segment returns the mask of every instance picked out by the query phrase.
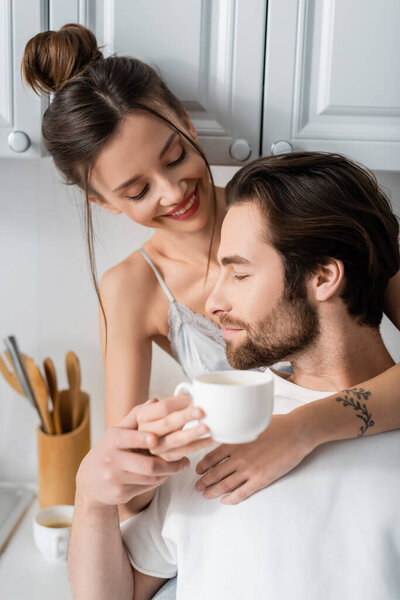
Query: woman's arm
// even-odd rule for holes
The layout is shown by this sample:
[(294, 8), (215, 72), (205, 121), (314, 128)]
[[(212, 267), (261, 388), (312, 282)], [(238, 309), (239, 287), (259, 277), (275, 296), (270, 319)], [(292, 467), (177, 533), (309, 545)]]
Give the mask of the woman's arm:
[(400, 364), (396, 364), (386, 371), (354, 388), (340, 392), (328, 397), (301, 407), (294, 412), (299, 411), (298, 416), (303, 420), (305, 429), (311, 442), (311, 446), (315, 447), (325, 442), (371, 435), (400, 428)]
[(353, 438), (363, 435), (370, 435), (400, 428), (400, 363), (377, 376), (352, 389), (336, 393), (328, 397), (308, 403), (286, 414), (278, 414), (273, 416), (268, 427), (255, 441), (248, 444), (236, 445), (223, 444), (210, 452), (196, 465), (196, 472), (201, 476), (195, 486), (208, 500), (222, 496), (220, 501), (224, 504), (237, 504), (259, 490), (266, 487), (295, 468), (311, 452), (321, 444), (332, 441)]
[[(158, 284), (149, 274), (147, 269), (140, 257), (129, 263), (121, 263), (106, 272), (100, 283), (100, 291), (107, 319), (107, 352), (105, 346), (105, 326), (102, 312), (99, 308), (99, 324), (105, 376), (105, 413), (106, 429), (112, 427), (128, 414), (133, 407), (143, 403), (148, 399), (152, 356), (152, 335), (149, 311), (155, 310), (153, 298)], [(119, 505), (120, 520), (124, 520), (139, 512), (149, 504), (155, 493), (155, 489), (137, 496), (125, 505)]]

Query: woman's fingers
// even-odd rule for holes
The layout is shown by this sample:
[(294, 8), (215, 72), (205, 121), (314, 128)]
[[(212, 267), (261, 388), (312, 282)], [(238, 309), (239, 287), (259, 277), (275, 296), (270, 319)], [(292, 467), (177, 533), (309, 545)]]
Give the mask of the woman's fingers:
[(222, 444), (206, 455), (196, 466), (196, 473), (201, 474), (205, 473), (209, 469), (220, 463), (223, 459), (229, 458), (230, 454), (228, 445)]
[(197, 491), (203, 491), (225, 478), (231, 475), (236, 470), (230, 463), (228, 458), (222, 462), (209, 471), (202, 477), (196, 482), (195, 487)]
[(253, 494), (260, 490), (259, 484), (252, 480), (248, 480), (242, 485), (241, 485), (228, 494), (223, 496), (220, 501), (222, 504), (229, 505), (233, 505), (237, 504), (241, 502)]
[(203, 497), (209, 499), (217, 498), (223, 494), (228, 494), (234, 491), (242, 486), (247, 483), (247, 478), (241, 473), (236, 472), (230, 475), (223, 479), (217, 484), (206, 489), (203, 493)]

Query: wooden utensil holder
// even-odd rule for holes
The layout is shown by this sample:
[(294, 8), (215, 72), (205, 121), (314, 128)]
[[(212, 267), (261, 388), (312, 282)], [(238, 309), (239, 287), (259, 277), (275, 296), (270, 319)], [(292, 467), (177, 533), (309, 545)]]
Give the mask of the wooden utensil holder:
[[(65, 504), (74, 505), (76, 484), (75, 479), (81, 461), (90, 449), (90, 424), (89, 397), (85, 392), (80, 392), (81, 409), (83, 416), (77, 428), (69, 432), (58, 435), (48, 435), (39, 426), (37, 431), (38, 451), (38, 485), (39, 507), (43, 508), (52, 505)], [(69, 392), (64, 389), (61, 393), (65, 396)]]

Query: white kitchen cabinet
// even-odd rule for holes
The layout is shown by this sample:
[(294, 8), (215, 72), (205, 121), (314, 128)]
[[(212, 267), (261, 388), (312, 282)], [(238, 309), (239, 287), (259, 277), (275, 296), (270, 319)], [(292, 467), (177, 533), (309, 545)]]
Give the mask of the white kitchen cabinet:
[(156, 66), (171, 89), (187, 109), (200, 137), (200, 142), (211, 164), (237, 164), (259, 156), (261, 137), (262, 91), (264, 61), (266, 6), (266, 0), (137, 0), (87, 0), (90, 25), (105, 48), (105, 55), (115, 52), (134, 56)]
[[(2, 29), (0, 60), (0, 156), (28, 157), (41, 155), (40, 121), (46, 102), (38, 98), (22, 84), (20, 73), (20, 62), (25, 42), (41, 29), (57, 29), (67, 22), (79, 22), (94, 30), (106, 56), (113, 53), (133, 55), (157, 67), (170, 87), (187, 109), (200, 136), (200, 142), (212, 164), (239, 165), (260, 155), (289, 150), (321, 150), (343, 153), (377, 170), (400, 170), (400, 71), (398, 63), (400, 54), (400, 4), (399, 0), (265, 0), (108, 0), (30, 0), (28, 12), (24, 0), (0, 0), (0, 25)], [(30, 147), (24, 152), (18, 153), (10, 149), (8, 142), (10, 133), (20, 130), (29, 137)], [(25, 141), (23, 134), (15, 143)]]
[(80, 22), (94, 31), (106, 57), (112, 53), (132, 55), (155, 66), (171, 89), (187, 109), (199, 135), (200, 142), (211, 164), (239, 164), (259, 156), (261, 140), (262, 98), (266, 19), (266, 0), (151, 0), (49, 0), (49, 28), (55, 30), (69, 22)]
[(277, 145), (278, 149), (317, 150), (343, 153), (376, 170), (400, 170), (400, 0), (291, 0), (268, 0), (268, 13), (264, 104), (263, 153), (268, 155), (276, 142), (286, 142)]
[(41, 142), (41, 118), (44, 110), (47, 105), (47, 101), (40, 98), (25, 86), (22, 80), (20, 69), (21, 61), (26, 42), (34, 35), (47, 27), (47, 0), (32, 0), (28, 3), (24, 0), (0, 0), (0, 26), (1, 30), (0, 41), (0, 157), (17, 157), (30, 158), (43, 155), (43, 150)]

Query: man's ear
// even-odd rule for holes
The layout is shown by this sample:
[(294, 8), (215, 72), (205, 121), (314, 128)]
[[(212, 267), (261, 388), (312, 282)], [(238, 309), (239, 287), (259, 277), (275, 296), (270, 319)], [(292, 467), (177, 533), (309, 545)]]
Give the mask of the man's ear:
[(196, 143), (198, 142), (198, 137), (197, 132), (192, 122), (186, 109), (183, 109), (184, 113), (184, 122), (186, 127), (189, 131), (190, 134)]
[(89, 195), (88, 197), (90, 201), (96, 204), (97, 204), (106, 210), (112, 213), (117, 214), (121, 214), (122, 211), (112, 206), (106, 202), (94, 196)]
[(328, 300), (334, 296), (341, 293), (345, 284), (345, 271), (343, 263), (341, 260), (331, 259), (328, 263), (321, 265), (311, 279), (311, 286), (314, 298), (318, 302), (323, 302)]

